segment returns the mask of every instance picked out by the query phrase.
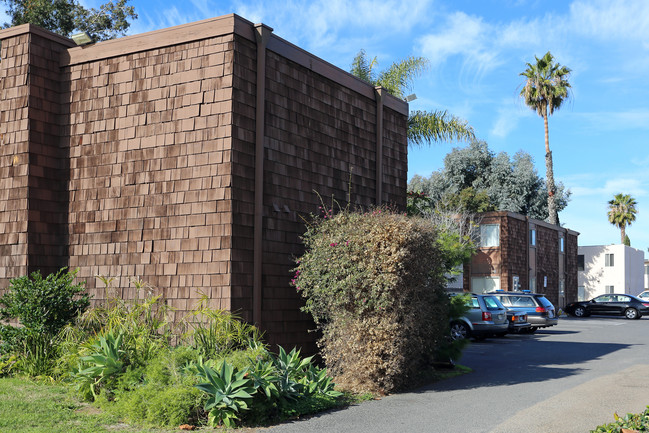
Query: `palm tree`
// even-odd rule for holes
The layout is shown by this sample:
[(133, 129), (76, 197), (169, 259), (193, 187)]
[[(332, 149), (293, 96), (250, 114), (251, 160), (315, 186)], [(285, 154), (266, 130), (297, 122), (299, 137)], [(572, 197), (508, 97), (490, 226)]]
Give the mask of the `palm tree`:
[[(401, 99), (405, 99), (407, 91), (411, 89), (412, 81), (422, 73), (428, 67), (428, 60), (422, 57), (412, 57), (393, 63), (390, 67), (378, 73), (375, 68), (377, 61), (376, 57), (370, 60), (364, 50), (360, 50), (354, 59), (350, 71), (355, 76), (373, 85), (383, 87), (391, 94)], [(445, 111), (415, 111), (409, 114), (408, 123), (408, 137), (409, 143), (419, 146), (433, 142), (449, 140), (468, 141), (475, 140), (475, 134), (472, 127), (464, 120), (449, 114)]]
[(637, 211), (636, 207), (637, 203), (634, 198), (627, 194), (620, 194), (615, 195), (613, 199), (608, 202), (609, 207), (608, 216), (609, 222), (617, 227), (621, 229), (621, 243), (625, 244), (626, 235), (625, 232), (625, 227), (635, 221)]
[(549, 145), (548, 115), (552, 115), (555, 109), (559, 109), (564, 101), (569, 97), (570, 84), (567, 80), (571, 70), (566, 67), (554, 62), (554, 58), (549, 51), (541, 59), (535, 56), (536, 64), (527, 63), (527, 69), (519, 75), (526, 77), (525, 83), (520, 95), (528, 106), (544, 119), (545, 137), (546, 183), (548, 194), (548, 206), (549, 222), (555, 225), (559, 224), (555, 195), (556, 190), (554, 181), (552, 155)]

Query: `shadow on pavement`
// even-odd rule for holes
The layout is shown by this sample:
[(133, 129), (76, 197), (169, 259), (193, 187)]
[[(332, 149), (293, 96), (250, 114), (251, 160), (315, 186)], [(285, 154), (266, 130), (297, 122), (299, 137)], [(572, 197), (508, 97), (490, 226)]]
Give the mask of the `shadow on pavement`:
[(584, 370), (583, 364), (609, 354), (633, 346), (629, 344), (545, 341), (541, 339), (535, 339), (517, 344), (512, 341), (492, 340), (491, 344), (475, 343), (468, 348), (459, 363), (473, 369), (472, 373), (428, 385), (413, 391), (417, 393), (422, 392), (448, 390), (473, 389), (486, 387), (540, 382), (575, 375)]

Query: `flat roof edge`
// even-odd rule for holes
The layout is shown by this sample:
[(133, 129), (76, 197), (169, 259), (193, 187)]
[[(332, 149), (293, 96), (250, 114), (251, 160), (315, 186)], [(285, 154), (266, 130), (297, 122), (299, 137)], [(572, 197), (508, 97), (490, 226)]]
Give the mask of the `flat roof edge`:
[(0, 30), (0, 40), (1, 40), (20, 35), (30, 33), (55, 41), (65, 46), (72, 47), (76, 46), (75, 42), (68, 38), (34, 25), (29, 23)]

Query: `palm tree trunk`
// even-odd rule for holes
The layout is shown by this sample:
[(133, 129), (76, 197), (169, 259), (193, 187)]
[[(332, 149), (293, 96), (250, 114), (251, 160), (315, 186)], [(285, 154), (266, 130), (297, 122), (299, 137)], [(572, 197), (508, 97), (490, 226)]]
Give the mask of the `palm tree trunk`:
[(621, 233), (621, 244), (624, 245), (626, 236), (625, 233), (625, 226), (623, 223), (620, 227)]
[(553, 172), (553, 168), (552, 153), (549, 147), (549, 133), (547, 109), (543, 116), (544, 120), (545, 138), (545, 147), (546, 153), (545, 157), (546, 167), (546, 185), (548, 193), (548, 200), (547, 198), (549, 223), (555, 225), (559, 225), (558, 215), (555, 197), (555, 186)]

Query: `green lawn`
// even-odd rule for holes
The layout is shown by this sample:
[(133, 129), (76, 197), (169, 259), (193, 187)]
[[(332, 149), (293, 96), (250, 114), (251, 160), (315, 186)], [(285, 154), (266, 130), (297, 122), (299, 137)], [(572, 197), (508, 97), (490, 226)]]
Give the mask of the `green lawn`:
[(144, 433), (154, 433), (174, 431), (180, 430), (150, 429), (142, 429), (119, 423), (116, 417), (105, 415), (92, 406), (80, 403), (70, 396), (64, 386), (43, 384), (23, 379), (11, 378), (0, 378), (0, 433), (101, 433), (105, 432)]

